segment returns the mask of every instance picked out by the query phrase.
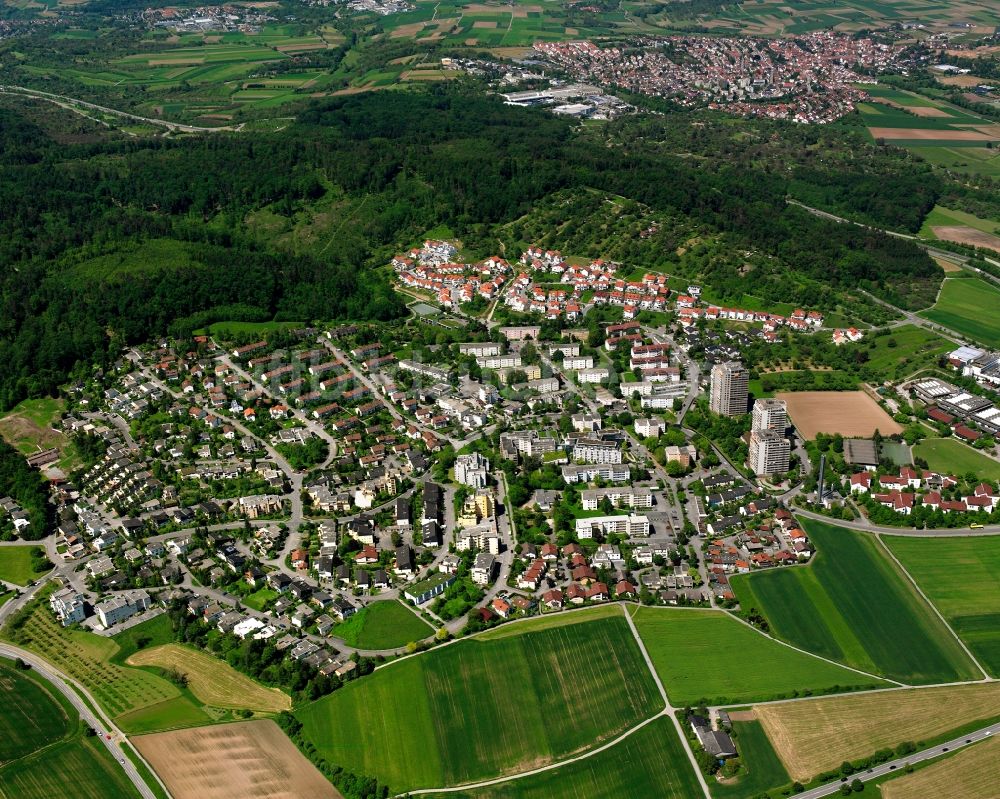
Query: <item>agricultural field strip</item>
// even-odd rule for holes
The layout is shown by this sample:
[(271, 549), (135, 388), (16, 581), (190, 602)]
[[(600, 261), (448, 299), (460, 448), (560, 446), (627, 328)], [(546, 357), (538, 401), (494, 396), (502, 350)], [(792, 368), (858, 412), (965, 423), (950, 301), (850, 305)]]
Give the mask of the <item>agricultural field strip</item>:
[[(32, 665), (41, 676), (48, 679), (58, 689), (63, 693), (84, 720), (92, 719), (102, 725), (120, 741), (122, 748), (129, 747), (136, 758), (143, 763), (159, 784), (162, 790), (169, 795), (165, 786), (156, 773), (127, 737), (104, 714), (93, 697), (83, 686), (36, 653), (17, 647), (5, 642), (0, 642), (0, 656), (11, 658), (19, 658)], [(145, 783), (131, 762), (131, 758), (126, 758), (124, 765), (125, 771), (144, 799), (156, 799), (155, 795)]]
[(795, 651), (825, 662), (836, 667), (846, 669), (867, 677), (886, 682), (892, 683), (900, 687), (910, 687), (906, 684), (884, 676), (879, 676), (851, 666), (847, 664), (838, 662), (801, 648), (763, 632), (748, 622), (732, 613), (727, 614), (757, 634), (788, 648)]
[(954, 638), (978, 670), (982, 673), (984, 680), (988, 681), (992, 679), (989, 674), (979, 662), (965, 643), (958, 635), (944, 616), (906, 569), (902, 563), (884, 542), (878, 532), (874, 536), (882, 550), (889, 556), (919, 595), (927, 604)]
[(687, 753), (691, 766), (697, 775), (706, 799), (711, 799), (709, 788), (698, 766), (686, 737), (670, 703), (665, 689), (656, 671), (633, 621), (631, 613), (623, 606), (623, 614), (650, 673), (664, 702), (664, 708), (603, 745), (568, 759), (562, 760), (528, 771), (448, 788), (434, 788), (411, 790), (397, 796), (398, 799), (404, 796), (449, 793), (457, 793), (473, 789), (483, 788), (526, 778), (587, 759), (611, 748), (662, 716), (667, 716), (671, 719)]

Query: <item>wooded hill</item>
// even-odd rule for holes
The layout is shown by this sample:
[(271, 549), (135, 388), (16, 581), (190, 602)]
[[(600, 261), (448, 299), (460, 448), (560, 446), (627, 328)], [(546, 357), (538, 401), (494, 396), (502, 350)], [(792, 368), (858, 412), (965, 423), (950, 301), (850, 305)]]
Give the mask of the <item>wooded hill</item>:
[[(792, 184), (810, 187), (836, 209), (854, 208), (874, 221), (913, 227), (935, 201), (935, 187), (915, 192), (913, 179), (921, 165), (859, 144), (850, 131), (822, 133), (825, 149), (854, 148), (854, 165), (834, 181), (820, 162), (797, 171), (775, 168), (779, 155), (794, 150), (776, 136), (802, 137), (798, 129), (769, 123), (740, 123), (706, 115), (695, 129), (693, 116), (635, 117), (600, 127), (582, 127), (539, 110), (513, 108), (462, 85), (405, 93), (370, 93), (317, 103), (282, 132), (150, 139), (98, 138), (83, 144), (66, 143), (37, 121), (31, 105), (0, 105), (0, 365), (0, 406), (56, 390), (77, 361), (105, 360), (119, 345), (170, 332), (182, 334), (239, 304), (266, 318), (303, 320), (388, 319), (405, 311), (381, 268), (395, 251), (419, 241), (428, 230), (444, 223), (470, 247), (487, 249), (497, 243), (498, 226), (518, 220), (554, 193), (596, 192), (639, 202), (662, 222), (664, 232), (634, 247), (635, 267), (648, 268), (664, 261), (683, 237), (696, 233), (723, 238), (733, 249), (765, 254), (771, 265), (741, 277), (735, 267), (723, 276), (735, 291), (769, 280), (771, 297), (796, 302), (803, 283), (827, 286), (831, 303), (839, 290), (864, 288), (909, 308), (926, 306), (940, 279), (940, 269), (913, 245), (859, 227), (831, 224), (785, 203)], [(843, 174), (871, 187), (874, 176), (892, 203), (873, 204)]]

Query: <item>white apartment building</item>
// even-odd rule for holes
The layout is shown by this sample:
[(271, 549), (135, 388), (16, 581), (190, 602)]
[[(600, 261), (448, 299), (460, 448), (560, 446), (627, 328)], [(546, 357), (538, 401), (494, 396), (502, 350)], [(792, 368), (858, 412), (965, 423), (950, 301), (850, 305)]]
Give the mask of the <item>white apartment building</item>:
[(649, 537), (650, 523), (646, 516), (628, 515), (630, 516), (609, 516), (585, 518), (576, 520), (576, 534), (578, 538), (589, 539), (598, 536), (604, 537), (611, 534), (624, 535), (630, 537)]
[(790, 442), (780, 433), (774, 430), (756, 430), (751, 433), (749, 448), (748, 466), (758, 476), (777, 474), (788, 471), (790, 458)]
[(752, 430), (772, 430), (783, 434), (788, 426), (787, 403), (783, 400), (769, 398), (755, 400), (752, 411)]

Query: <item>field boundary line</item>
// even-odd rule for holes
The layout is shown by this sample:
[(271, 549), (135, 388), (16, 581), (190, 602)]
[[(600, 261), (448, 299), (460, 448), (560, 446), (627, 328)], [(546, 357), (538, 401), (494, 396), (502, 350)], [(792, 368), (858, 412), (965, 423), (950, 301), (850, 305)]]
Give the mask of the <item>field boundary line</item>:
[(401, 799), (408, 796), (443, 793), (454, 793), (481, 788), (518, 780), (533, 776), (584, 760), (609, 749), (659, 718), (673, 715), (665, 708), (627, 730), (612, 740), (598, 747), (568, 759), (559, 761), (528, 771), (474, 783), (468, 783), (451, 787), (441, 788), (430, 788), (411, 790), (396, 795), (395, 799)]
[(989, 682), (994, 680), (979, 662), (965, 643), (958, 635), (940, 611), (920, 587), (901, 562), (883, 541), (879, 532), (874, 534), (879, 545), (889, 556), (916, 591), (951, 634), (960, 647), (983, 676), (984, 681)]
[[(876, 675), (822, 656), (804, 649), (764, 632), (738, 616), (734, 612), (718, 608), (686, 608), (655, 606), (641, 606), (653, 610), (672, 610), (699, 611), (709, 613), (722, 613), (750, 629), (755, 633), (783, 646), (827, 663), (879, 681), (892, 683), (901, 688), (914, 687), (906, 683), (903, 683), (887, 677)], [(742, 702), (732, 706), (740, 706), (748, 704), (761, 704)], [(801, 568), (806, 568), (810, 564), (801, 564)], [(844, 692), (848, 693), (859, 693), (857, 692)]]
[(662, 712), (669, 716), (681, 741), (683, 747), (688, 757), (691, 768), (693, 768), (704, 794), (705, 799), (711, 799), (711, 793), (709, 787), (688, 740), (672, 706), (664, 686), (647, 651), (632, 617), (624, 607), (623, 613), (630, 628), (636, 643), (640, 651), (664, 701), (665, 706)]
[(792, 703), (828, 699), (835, 699), (881, 693), (905, 691), (913, 691), (954, 687), (984, 685), (996, 681), (982, 679), (922, 685), (902, 685), (856, 691), (814, 695), (762, 701), (734, 703), (723, 705), (710, 705), (708, 709), (730, 709)]

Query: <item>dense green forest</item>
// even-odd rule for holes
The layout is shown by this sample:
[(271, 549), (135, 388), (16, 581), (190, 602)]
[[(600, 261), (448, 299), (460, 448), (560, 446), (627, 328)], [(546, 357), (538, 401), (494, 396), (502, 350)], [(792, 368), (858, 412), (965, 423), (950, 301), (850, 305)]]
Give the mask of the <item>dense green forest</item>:
[(27, 464), (23, 454), (0, 438), (0, 497), (12, 497), (27, 514), (31, 522), (30, 526), (21, 531), (20, 537), (29, 540), (40, 540), (51, 528), (52, 507), (48, 504), (48, 484), (39, 471)]
[(60, 141), (33, 118), (32, 106), (0, 106), (0, 359), (0, 406), (56, 390), (76, 362), (105, 359), (121, 345), (167, 332), (182, 333), (224, 314), (227, 306), (246, 306), (262, 318), (303, 320), (390, 319), (405, 311), (381, 270), (391, 253), (444, 223), (471, 247), (495, 247), (497, 226), (519, 220), (553, 194), (594, 191), (639, 202), (664, 223), (662, 231), (630, 252), (640, 269), (668, 262), (680, 236), (705, 233), (723, 237), (732, 250), (759, 253), (760, 266), (748, 275), (738, 272), (739, 263), (709, 265), (721, 279), (770, 284), (770, 298), (797, 302), (804, 286), (822, 283), (830, 294), (862, 287), (908, 307), (923, 307), (936, 289), (941, 271), (916, 246), (863, 228), (831, 224), (785, 203), (792, 184), (832, 194), (830, 202), (877, 218), (892, 214), (911, 228), (934, 198), (933, 185), (917, 192), (901, 157), (869, 149), (854, 167), (859, 181), (876, 173), (891, 201), (872, 208), (865, 191), (839, 189), (819, 167), (789, 175), (773, 166), (789, 145), (774, 145), (775, 125), (751, 125), (737, 138), (725, 120), (706, 118), (696, 130), (689, 115), (634, 118), (603, 127), (581, 127), (538, 110), (508, 107), (461, 84), (418, 92), (350, 96), (315, 104), (283, 132), (144, 139), (105, 136), (79, 143)]

